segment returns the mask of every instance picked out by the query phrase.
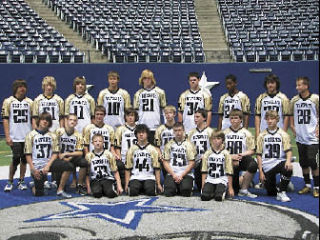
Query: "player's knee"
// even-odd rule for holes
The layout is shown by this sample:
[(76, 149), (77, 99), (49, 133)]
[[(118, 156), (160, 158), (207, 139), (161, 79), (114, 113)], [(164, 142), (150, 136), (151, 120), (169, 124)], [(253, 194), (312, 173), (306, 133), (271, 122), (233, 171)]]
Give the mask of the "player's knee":
[(248, 167), (247, 171), (253, 174), (257, 172), (258, 166), (257, 164), (253, 159), (252, 163), (251, 161)]
[(167, 197), (171, 197), (176, 195), (176, 188), (172, 186), (165, 186), (164, 189), (164, 195)]
[(192, 186), (183, 186), (180, 188), (180, 192), (181, 196), (188, 197), (190, 197), (192, 192)]
[(117, 196), (117, 192), (114, 192), (116, 191), (112, 188), (110, 188), (106, 190), (105, 195), (106, 197), (111, 198), (115, 198)]
[(140, 192), (140, 188), (134, 184), (130, 184), (129, 182), (129, 186), (128, 190), (129, 196), (138, 196)]
[(311, 160), (310, 163), (310, 167), (312, 170), (313, 171), (317, 170), (319, 167), (319, 166), (316, 160), (314, 159), (315, 160)]
[(201, 195), (201, 200), (204, 201), (209, 201), (213, 198), (213, 194), (207, 193), (209, 192), (205, 192), (203, 191)]
[(101, 191), (94, 192), (94, 190), (92, 193), (93, 197), (97, 198), (101, 198), (103, 195)]

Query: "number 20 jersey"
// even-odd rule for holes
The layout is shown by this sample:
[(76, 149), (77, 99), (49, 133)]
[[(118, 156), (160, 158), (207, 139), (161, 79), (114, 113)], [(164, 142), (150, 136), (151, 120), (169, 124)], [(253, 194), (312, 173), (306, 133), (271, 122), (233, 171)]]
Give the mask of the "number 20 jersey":
[(256, 154), (261, 155), (262, 159), (262, 165), (264, 172), (268, 172), (278, 164), (283, 161), (286, 161), (286, 152), (290, 151), (291, 149), (290, 136), (282, 129), (278, 128), (275, 132), (271, 132), (267, 129), (261, 133), (259, 135), (257, 139), (257, 145)]
[(26, 136), (25, 143), (25, 154), (28, 155), (32, 155), (32, 158), (35, 169), (39, 170), (46, 166), (47, 163), (50, 159), (53, 153), (59, 153), (59, 148), (57, 138), (55, 134), (51, 132), (41, 133), (37, 130), (33, 130)]
[(319, 141), (315, 134), (315, 130), (318, 124), (319, 118), (319, 95), (315, 94), (312, 94), (305, 99), (298, 95), (292, 98), (291, 103), (291, 110), (293, 114), (294, 118), (294, 123), (296, 134), (296, 141), (302, 144), (308, 145), (317, 144), (319, 143)]
[(205, 153), (203, 158), (201, 172), (207, 174), (207, 177), (205, 181), (206, 183), (217, 184), (222, 184), (227, 185), (228, 181), (228, 176), (226, 175), (233, 175), (233, 171), (232, 160), (230, 154), (227, 150), (223, 150), (218, 152), (216, 152), (211, 148)]
[(9, 135), (13, 142), (24, 142), (27, 134), (32, 130), (31, 119), (31, 110), (33, 102), (30, 98), (25, 98), (21, 101), (12, 96), (4, 100), (2, 110), (2, 119), (9, 119)]

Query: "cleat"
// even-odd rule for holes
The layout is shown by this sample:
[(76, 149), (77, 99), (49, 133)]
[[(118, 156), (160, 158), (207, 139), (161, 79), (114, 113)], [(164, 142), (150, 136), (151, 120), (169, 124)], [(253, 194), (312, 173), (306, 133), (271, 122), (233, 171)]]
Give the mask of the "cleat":
[(51, 189), (51, 184), (47, 181), (45, 181), (44, 184), (44, 188), (47, 189)]
[(276, 199), (279, 201), (284, 202), (288, 202), (292, 200), (287, 196), (287, 195), (285, 191), (281, 191), (283, 192), (278, 192), (277, 195)]
[(53, 189), (56, 189), (58, 187), (56, 181), (51, 181), (53, 182), (48, 182), (50, 183), (50, 187)]
[(247, 190), (240, 190), (238, 194), (238, 196), (242, 196), (252, 198), (256, 198), (257, 196), (257, 195), (252, 193)]
[(58, 193), (57, 191), (57, 196), (64, 198), (72, 198), (72, 195), (69, 194), (63, 191), (59, 191)]
[(5, 192), (9, 192), (13, 189), (13, 185), (12, 182), (8, 182), (4, 189)]
[(310, 192), (311, 192), (311, 188), (307, 186), (304, 186), (299, 192), (298, 190), (298, 194), (306, 194)]
[(26, 190), (28, 189), (28, 188), (25, 182), (23, 181), (19, 181), (17, 186), (19, 190), (23, 190), (21, 191)]
[(85, 187), (82, 185), (78, 184), (78, 193), (82, 196), (83, 196), (87, 195), (87, 191), (86, 187)]
[(313, 191), (313, 197), (315, 198), (319, 198), (319, 188), (314, 188)]

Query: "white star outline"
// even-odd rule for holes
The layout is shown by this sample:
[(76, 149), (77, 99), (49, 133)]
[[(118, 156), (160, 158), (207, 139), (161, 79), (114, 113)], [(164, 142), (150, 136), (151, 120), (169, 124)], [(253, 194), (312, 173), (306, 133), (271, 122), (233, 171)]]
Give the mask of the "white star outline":
[[(103, 203), (90, 202), (86, 203), (76, 202), (60, 202), (60, 204), (73, 208), (72, 209), (61, 213), (48, 215), (38, 218), (27, 220), (24, 222), (29, 222), (46, 221), (63, 219), (80, 218), (85, 218), (92, 217), (106, 220), (107, 221), (112, 222), (127, 228), (134, 230), (138, 227), (140, 221), (143, 214), (147, 213), (176, 212), (183, 212), (208, 211), (207, 209), (203, 209), (187, 208), (171, 206), (150, 206), (154, 201), (158, 199), (158, 197), (151, 198), (145, 198), (127, 201)], [(99, 210), (102, 206), (105, 208), (103, 213)], [(111, 211), (111, 208), (115, 208), (116, 211)], [(90, 212), (91, 208), (94, 211)], [(109, 212), (113, 215), (107, 213)], [(95, 209), (93, 208), (98, 207)], [(95, 210), (98, 209), (99, 211)]]
[(209, 82), (207, 81), (207, 77), (204, 71), (203, 73), (200, 80), (199, 85), (202, 91), (205, 90), (211, 95), (211, 88), (215, 87), (221, 83), (217, 82)]

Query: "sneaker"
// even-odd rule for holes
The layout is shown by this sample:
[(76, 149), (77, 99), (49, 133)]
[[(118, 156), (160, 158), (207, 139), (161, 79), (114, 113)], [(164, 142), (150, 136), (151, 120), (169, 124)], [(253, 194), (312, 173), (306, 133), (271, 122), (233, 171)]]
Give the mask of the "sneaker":
[(58, 193), (57, 191), (57, 196), (65, 198), (72, 198), (72, 195), (69, 194), (63, 191), (59, 191)]
[(28, 188), (25, 182), (23, 181), (19, 181), (17, 186), (19, 190), (23, 190), (21, 191), (26, 190), (28, 189)]
[(313, 191), (313, 197), (318, 198), (319, 198), (319, 188), (314, 188)]
[(298, 190), (298, 194), (306, 194), (310, 192), (311, 192), (311, 188), (307, 186), (304, 186), (299, 192)]
[(288, 202), (292, 200), (287, 196), (287, 195), (285, 191), (281, 191), (283, 192), (278, 192), (277, 195), (276, 199), (279, 201), (284, 202)]
[(52, 189), (56, 189), (58, 187), (56, 181), (51, 181), (53, 182), (49, 182), (50, 186)]
[(29, 182), (29, 187), (32, 188), (34, 187), (34, 181), (30, 181), (32, 182)]
[(82, 196), (88, 195), (87, 194), (87, 190), (85, 186), (78, 184), (78, 193)]
[(238, 196), (242, 196), (252, 198), (256, 198), (257, 196), (257, 195), (252, 193), (247, 190), (240, 190), (238, 194)]
[(44, 184), (44, 188), (47, 189), (51, 189), (51, 184), (47, 181), (45, 181)]
[(9, 192), (13, 189), (13, 185), (11, 181), (10, 183), (8, 180), (8, 182), (4, 189), (5, 192)]
[(263, 189), (264, 188), (264, 184), (263, 183), (259, 183), (253, 186), (255, 187), (253, 188), (258, 189)]

